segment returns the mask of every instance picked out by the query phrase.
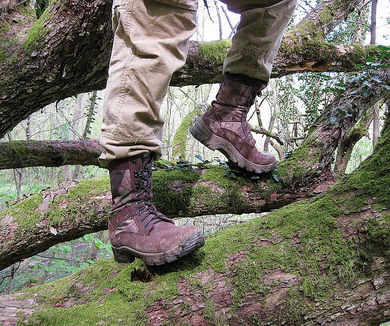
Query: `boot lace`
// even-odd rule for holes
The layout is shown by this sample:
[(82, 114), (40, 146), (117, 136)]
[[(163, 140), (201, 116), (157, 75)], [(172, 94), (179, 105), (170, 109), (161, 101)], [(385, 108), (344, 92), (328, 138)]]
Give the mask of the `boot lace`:
[(150, 202), (151, 197), (152, 199), (151, 190), (152, 183), (151, 181), (152, 171), (151, 166), (151, 162), (143, 162), (142, 170), (134, 172), (134, 176), (140, 179), (140, 181), (135, 182), (135, 188), (141, 190), (136, 193), (136, 198), (140, 199), (136, 202), (137, 208), (138, 206), (137, 213), (142, 217), (140, 222), (144, 223), (144, 228), (146, 229), (153, 226), (153, 225), (163, 221), (173, 223), (173, 221), (169, 219), (163, 214), (157, 210), (155, 206)]
[(256, 142), (250, 129), (250, 126), (247, 120), (247, 111), (245, 110), (242, 115), (242, 124), (244, 128), (244, 132), (247, 136), (248, 137), (251, 144), (255, 144)]

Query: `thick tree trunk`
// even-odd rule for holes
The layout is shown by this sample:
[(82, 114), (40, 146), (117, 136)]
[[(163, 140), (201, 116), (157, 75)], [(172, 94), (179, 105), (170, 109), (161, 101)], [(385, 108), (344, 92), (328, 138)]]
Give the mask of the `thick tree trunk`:
[[(92, 1), (54, 0), (37, 22), (33, 12), (26, 14), (26, 10), (19, 7), (10, 14), (0, 12), (1, 38), (4, 45), (0, 53), (0, 122), (0, 137), (29, 115), (48, 104), (76, 94), (105, 87), (112, 37), (110, 26), (111, 1), (97, 0)], [(357, 63), (363, 63), (365, 58), (376, 53), (376, 47), (335, 46), (304, 35), (301, 28), (290, 33), (284, 42), (275, 64), (275, 76), (304, 71), (343, 71), (354, 70)], [(223, 59), (230, 43), (226, 41), (209, 44), (192, 43), (187, 64), (172, 77), (172, 85), (181, 86), (190, 84), (196, 85), (221, 81)], [(348, 5), (348, 1), (333, 0), (326, 3), (344, 3), (346, 11), (341, 10), (337, 16), (327, 16), (320, 24), (332, 20), (335, 24), (348, 14), (352, 7)], [(354, 0), (353, 4), (363, 2)]]
[(101, 261), (72, 277), (25, 291), (23, 298), (18, 294), (3, 297), (0, 301), (0, 316), (10, 314), (9, 319), (27, 322), (31, 325), (51, 324), (70, 325), (77, 319), (78, 323), (88, 325), (100, 324), (113, 325), (122, 323), (130, 325), (304, 325), (361, 326), (376, 325), (389, 320), (390, 298), (390, 241), (390, 190), (388, 186), (390, 181), (390, 122), (388, 117), (382, 136), (374, 153), (359, 169), (323, 194), (310, 200), (292, 204), (267, 215), (220, 232), (206, 240), (206, 245), (194, 254), (175, 263), (159, 267), (147, 267), (138, 260), (131, 264), (117, 264), (113, 260)]

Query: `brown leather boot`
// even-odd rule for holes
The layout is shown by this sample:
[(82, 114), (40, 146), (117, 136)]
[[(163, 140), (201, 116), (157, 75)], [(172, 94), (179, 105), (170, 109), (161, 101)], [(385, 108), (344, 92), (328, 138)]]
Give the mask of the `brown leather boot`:
[(135, 257), (139, 257), (148, 265), (160, 265), (171, 262), (192, 252), (204, 244), (204, 236), (195, 226), (182, 227), (176, 226), (173, 221), (158, 211), (149, 201), (152, 197), (152, 155), (113, 160), (109, 166), (113, 205), (113, 209), (108, 222), (109, 235), (116, 262), (132, 262)]
[(246, 76), (226, 73), (215, 100), (202, 117), (196, 121), (194, 125), (190, 130), (191, 134), (204, 145), (213, 150), (218, 150), (224, 154), (229, 160), (248, 171), (257, 173), (268, 172), (272, 170), (276, 167), (276, 160), (274, 156), (269, 154), (260, 153), (255, 146), (256, 142), (253, 137), (246, 119), (247, 114), (254, 101), (256, 95), (260, 94), (261, 90), (265, 88), (268, 83), (255, 79)]

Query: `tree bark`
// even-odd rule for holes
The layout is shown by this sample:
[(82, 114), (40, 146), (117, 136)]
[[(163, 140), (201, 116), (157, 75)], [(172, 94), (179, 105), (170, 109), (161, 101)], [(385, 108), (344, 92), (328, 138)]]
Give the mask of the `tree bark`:
[(25, 291), (21, 301), (18, 294), (0, 297), (0, 315), (33, 325), (46, 324), (71, 324), (76, 317), (80, 324), (118, 324), (121, 319), (130, 324), (159, 325), (163, 324), (176, 325), (328, 325), (359, 326), (378, 325), (388, 320), (390, 305), (390, 256), (390, 226), (389, 222), (390, 206), (389, 172), (390, 164), (390, 119), (387, 118), (383, 133), (373, 155), (356, 171), (323, 194), (314, 198), (287, 206), (270, 214), (222, 231), (207, 239), (205, 247), (188, 257), (166, 266), (148, 267), (138, 260), (132, 264), (116, 264), (111, 260), (98, 262), (86, 270), (69, 278)]
[(0, 169), (6, 169), (28, 167), (38, 166), (53, 167), (67, 165), (93, 165), (100, 166), (98, 159), (101, 152), (101, 148), (97, 140), (86, 139), (84, 140), (76, 140), (62, 141), (58, 140), (50, 141), (12, 141), (0, 143)]
[[(104, 88), (105, 86), (112, 39), (110, 24), (111, 1), (97, 0), (92, 1), (54, 0), (37, 22), (34, 17), (35, 13), (25, 14), (19, 5), (11, 14), (1, 13), (0, 22), (3, 32), (1, 42), (5, 44), (0, 57), (0, 122), (0, 137), (32, 113), (50, 103), (81, 93)], [(347, 71), (354, 70), (357, 63), (363, 63), (365, 58), (376, 53), (376, 47), (335, 46), (301, 34), (302, 28), (289, 35), (282, 44), (280, 53), (275, 63), (274, 76), (306, 71)], [(220, 82), (222, 75), (222, 65), (224, 56), (229, 46), (228, 42), (207, 45), (193, 42), (190, 49), (187, 64), (173, 76), (171, 84), (175, 86), (192, 85)], [(330, 20), (337, 22), (348, 14), (351, 6), (347, 6), (348, 10), (344, 15), (330, 16), (320, 23)], [(347, 0), (341, 3), (348, 4)], [(338, 1), (332, 0), (331, 4)]]
[(335, 165), (334, 172), (339, 173), (345, 173), (352, 154), (354, 148), (357, 142), (365, 136), (369, 136), (368, 129), (370, 125), (373, 120), (373, 114), (372, 110), (367, 110), (365, 114), (360, 120), (349, 132), (345, 134), (338, 147), (335, 161)]

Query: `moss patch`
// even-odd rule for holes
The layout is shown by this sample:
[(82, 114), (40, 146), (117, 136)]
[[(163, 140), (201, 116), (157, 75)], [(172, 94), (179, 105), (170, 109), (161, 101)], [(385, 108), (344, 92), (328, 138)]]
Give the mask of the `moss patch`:
[(311, 177), (313, 172), (316, 172), (316, 164), (318, 164), (319, 158), (321, 154), (323, 148), (322, 144), (312, 144), (313, 140), (308, 137), (306, 142), (297, 148), (287, 160), (283, 160), (280, 164), (278, 164), (276, 173), (281, 183), (287, 186), (290, 186), (297, 183), (306, 182)]
[(222, 40), (220, 41), (212, 42), (199, 45), (199, 54), (204, 57), (210, 60), (214, 61), (218, 64), (222, 64), (226, 56), (227, 51), (230, 47), (231, 45), (231, 41), (227, 40)]
[(0, 219), (6, 215), (10, 215), (14, 217), (19, 226), (19, 230), (32, 230), (36, 228), (36, 223), (39, 223), (41, 216), (39, 211), (39, 207), (42, 202), (42, 194), (36, 194), (31, 196), (12, 206), (8, 209), (0, 212)]
[[(69, 189), (65, 194), (55, 197), (49, 208), (45, 213), (45, 218), (47, 218), (50, 226), (58, 227), (62, 224), (66, 224), (70, 220), (77, 220), (80, 216), (80, 212), (82, 212), (81, 218), (85, 220), (92, 220), (96, 218), (94, 210), (88, 209), (89, 205), (94, 205), (94, 202), (90, 200), (91, 197), (100, 196), (109, 190), (109, 181), (108, 177), (102, 177), (102, 178), (86, 180), (74, 187)], [(99, 197), (94, 200), (97, 202), (105, 198)]]
[(153, 185), (154, 189), (154, 202), (157, 207), (168, 214), (173, 212), (184, 211), (189, 207), (191, 198), (193, 193), (193, 188), (192, 183), (197, 181), (200, 177), (199, 173), (190, 170), (180, 169), (176, 169), (174, 170), (159, 170), (154, 172), (154, 181)]
[(186, 116), (178, 128), (173, 138), (173, 149), (172, 154), (174, 158), (178, 158), (180, 156), (183, 160), (187, 160), (186, 154), (186, 150), (187, 140), (189, 133), (189, 128), (192, 126), (194, 119), (202, 114), (202, 110), (198, 107), (197, 107)]
[(47, 32), (46, 27), (45, 29), (45, 24), (50, 18), (49, 10), (45, 10), (38, 20), (37, 21), (29, 30), (27, 34), (27, 37), (22, 46), (25, 51), (29, 53), (33, 51), (36, 47), (37, 46), (39, 41)]

